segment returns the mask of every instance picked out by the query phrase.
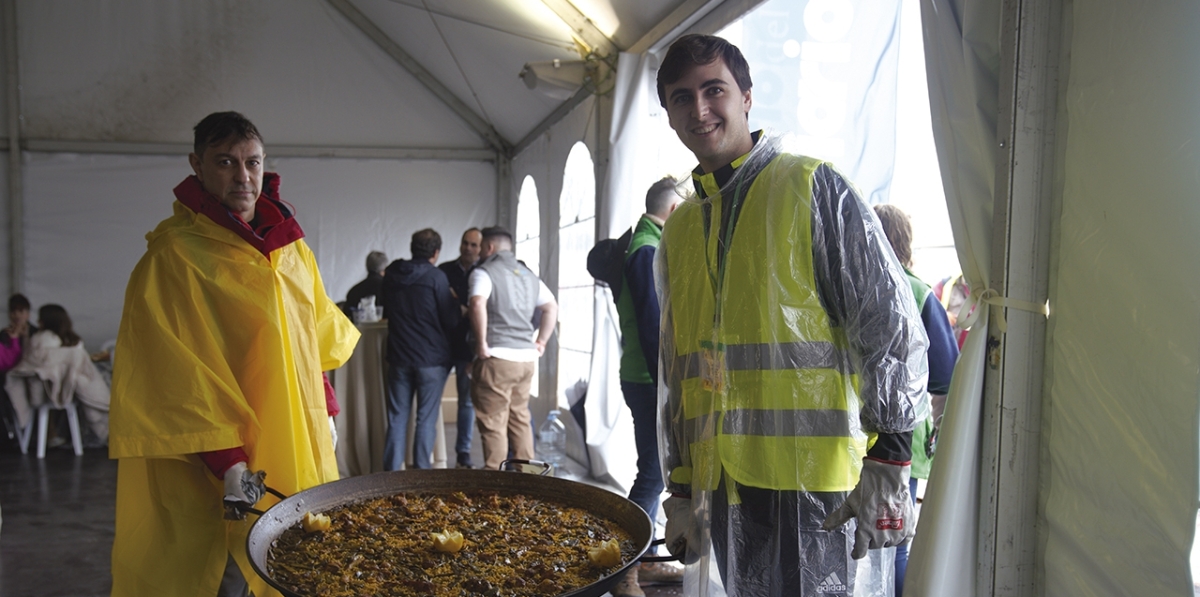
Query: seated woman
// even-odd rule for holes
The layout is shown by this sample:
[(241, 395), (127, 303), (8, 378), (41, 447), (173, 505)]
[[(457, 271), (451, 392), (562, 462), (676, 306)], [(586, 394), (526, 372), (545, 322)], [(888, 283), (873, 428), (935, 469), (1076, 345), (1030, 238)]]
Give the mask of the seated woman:
[(37, 329), (28, 323), (31, 307), (27, 298), (21, 294), (13, 294), (8, 300), (8, 313), (10, 325), (0, 331), (0, 372), (5, 372), (11, 369), (20, 362), (23, 352), (31, 334), (36, 333)]
[[(89, 427), (101, 443), (107, 442), (110, 389), (93, 363), (80, 338), (73, 330), (71, 320), (65, 309), (59, 305), (49, 304), (41, 307), (38, 313), (40, 331), (32, 335), (21, 362), (11, 370), (5, 382), (5, 388), (11, 398), (22, 426), (29, 424), (31, 412), (45, 399), (58, 406), (63, 406), (73, 399), (78, 400)], [(23, 377), (33, 375), (46, 382), (46, 393), (33, 392), (27, 393)]]
[[(0, 381), (5, 374), (19, 363), (29, 340), (29, 336), (38, 330), (29, 323), (31, 305), (23, 294), (13, 294), (8, 301), (9, 326), (0, 331)], [(0, 403), (0, 417), (3, 421), (4, 430), (9, 440), (16, 440), (20, 432), (17, 413), (6, 393), (4, 393)]]

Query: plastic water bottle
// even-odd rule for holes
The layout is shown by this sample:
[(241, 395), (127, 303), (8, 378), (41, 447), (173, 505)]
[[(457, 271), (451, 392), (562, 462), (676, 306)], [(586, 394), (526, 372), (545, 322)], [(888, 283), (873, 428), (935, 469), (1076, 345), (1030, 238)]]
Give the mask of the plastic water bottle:
[(564, 423), (559, 419), (560, 410), (551, 410), (546, 419), (539, 428), (537, 436), (536, 451), (542, 460), (552, 465), (552, 474), (556, 474), (562, 465), (565, 456), (566, 446), (566, 431)]

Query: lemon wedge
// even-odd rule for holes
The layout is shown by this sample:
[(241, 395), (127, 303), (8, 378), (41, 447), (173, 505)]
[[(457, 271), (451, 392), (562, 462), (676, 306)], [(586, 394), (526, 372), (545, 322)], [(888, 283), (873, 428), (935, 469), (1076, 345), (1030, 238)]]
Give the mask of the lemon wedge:
[(307, 533), (311, 533), (328, 531), (331, 526), (331, 520), (328, 516), (321, 514), (314, 514), (310, 512), (306, 512), (301, 521), (303, 530)]
[(431, 533), (434, 550), (446, 553), (456, 553), (462, 549), (464, 542), (464, 538), (461, 532), (453, 530), (446, 530), (441, 533)]
[(622, 560), (619, 544), (616, 539), (610, 539), (603, 542), (597, 546), (588, 550), (588, 556), (589, 560), (593, 566), (607, 568), (621, 564)]

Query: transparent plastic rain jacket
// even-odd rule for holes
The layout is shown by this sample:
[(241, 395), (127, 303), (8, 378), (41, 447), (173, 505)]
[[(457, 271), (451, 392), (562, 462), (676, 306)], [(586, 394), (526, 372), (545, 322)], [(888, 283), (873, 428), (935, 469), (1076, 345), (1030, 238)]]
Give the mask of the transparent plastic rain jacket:
[[(174, 214), (147, 235), (148, 248), (129, 280), (115, 354), (109, 456), (120, 459), (113, 564), (113, 595), (128, 596), (215, 595), (230, 552), (258, 597), (276, 594), (250, 569), (245, 553), (246, 534), (252, 521), (224, 521), (222, 506), (223, 485), (194, 454), (244, 446), (250, 469), (267, 471), (267, 483), (287, 495), (338, 478), (321, 372), (339, 367), (351, 354), (360, 334), (326, 295), (313, 253), (301, 239), (270, 252), (269, 259), (236, 234), (175, 201)], [(270, 495), (258, 505), (264, 509), (276, 501)]]
[(821, 523), (857, 483), (861, 462), (876, 434), (899, 434), (904, 443), (926, 405), (925, 337), (908, 282), (870, 208), (830, 164), (779, 152), (777, 139), (761, 138), (750, 153), (714, 174), (694, 175), (698, 196), (681, 205), (667, 221), (655, 266), (663, 319), (660, 356), (660, 445), (668, 492), (690, 496), (701, 538), (686, 574), (700, 584), (699, 595), (718, 594), (708, 582), (710, 557), (719, 569), (729, 595), (849, 595), (853, 593), (852, 524), (831, 532), (821, 531)]

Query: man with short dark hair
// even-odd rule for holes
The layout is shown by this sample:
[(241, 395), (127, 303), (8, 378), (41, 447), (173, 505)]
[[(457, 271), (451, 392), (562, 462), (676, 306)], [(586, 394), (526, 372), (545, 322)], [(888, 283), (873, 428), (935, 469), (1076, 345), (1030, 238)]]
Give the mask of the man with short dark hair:
[[(470, 340), (470, 319), (464, 316), (451, 338), (451, 349), (456, 378), (457, 400), (457, 433), (455, 448), (458, 468), (475, 468), (471, 455), (471, 448), (475, 414), (470, 394), (470, 364), (473, 358), (474, 350)], [(469, 292), (468, 274), (478, 261), (482, 234), (478, 228), (472, 227), (463, 233), (460, 244), (460, 254), (457, 259), (443, 263), (438, 266), (447, 276), (451, 288), (465, 315), (468, 304)]]
[[(748, 117), (752, 102), (749, 68), (737, 47), (715, 36), (687, 35), (672, 43), (658, 72), (658, 92), (672, 128), (700, 163), (692, 175), (697, 197), (679, 206), (666, 224), (657, 256), (664, 327), (661, 338), (663, 466), (671, 496), (665, 503), (668, 547), (688, 561), (708, 552), (709, 538), (726, 593), (742, 596), (853, 595), (855, 560), (871, 549), (898, 545), (912, 535), (913, 521), (908, 485), (912, 430), (924, 402), (926, 338), (907, 281), (871, 211), (850, 184), (829, 163), (780, 151), (778, 139), (749, 130)], [(708, 582), (706, 569), (696, 581)]]
[[(664, 223), (680, 201), (675, 179), (666, 177), (654, 183), (648, 190), (645, 201), (646, 211), (635, 225), (625, 257), (624, 281), (616, 301), (620, 327), (622, 352), (619, 369), (620, 384), (623, 396), (633, 418), (635, 446), (637, 451), (637, 474), (627, 497), (643, 508), (652, 521), (656, 518), (664, 486), (658, 451), (657, 418), (658, 393), (657, 389), (660, 313), (654, 278), (653, 266)], [(642, 597), (639, 582), (677, 582), (681, 580), (682, 570), (662, 562), (633, 565), (613, 591), (614, 597)]]
[(383, 273), (389, 262), (386, 254), (380, 251), (370, 251), (365, 260), (367, 277), (355, 285), (348, 291), (344, 305), (344, 309), (348, 314), (358, 308), (363, 298), (370, 296), (376, 297), (376, 305), (381, 302), (381, 290), (383, 279)]
[(264, 171), (263, 139), (252, 123), (235, 111), (210, 114), (195, 127), (195, 152), (188, 157), (194, 174), (175, 187), (174, 214), (147, 235), (148, 248), (130, 276), (116, 345), (109, 439), (110, 457), (119, 459), (112, 571), (114, 596), (267, 595), (270, 587), (250, 568), (245, 549), (249, 525), (243, 510), (263, 498), (263, 473), (269, 473), (272, 487), (288, 495), (338, 479), (331, 429), (337, 407), (322, 372), (340, 367), (350, 356), (360, 334), (326, 294), (316, 262), (288, 205), (279, 198), (280, 175)]
[(407, 429), (414, 393), (418, 401), (413, 442), (413, 468), (431, 469), (431, 456), (436, 435), (437, 414), (451, 361), (450, 336), (459, 324), (462, 315), (457, 300), (452, 296), (446, 275), (434, 265), (440, 253), (441, 237), (434, 229), (423, 229), (413, 234), (411, 244), (412, 260), (397, 260), (387, 267), (383, 285), (383, 306), (388, 325), (388, 348), (387, 401), (388, 429), (385, 442), (384, 467), (389, 472), (403, 468), (407, 447)]
[[(510, 451), (515, 459), (531, 459), (534, 455), (532, 430), (528, 405), (535, 362), (543, 353), (556, 324), (557, 304), (552, 293), (528, 268), (515, 259), (511, 234), (498, 226), (482, 230), (481, 260), (470, 275), (469, 312), (476, 343), (475, 360), (473, 364), (471, 393), (484, 454), (486, 468), (497, 470)], [(536, 328), (533, 323), (535, 312), (540, 310), (541, 314)]]

